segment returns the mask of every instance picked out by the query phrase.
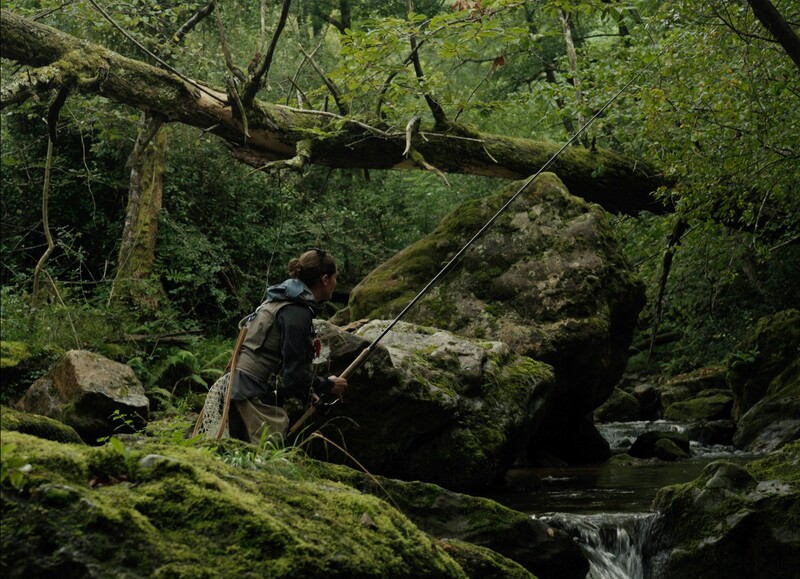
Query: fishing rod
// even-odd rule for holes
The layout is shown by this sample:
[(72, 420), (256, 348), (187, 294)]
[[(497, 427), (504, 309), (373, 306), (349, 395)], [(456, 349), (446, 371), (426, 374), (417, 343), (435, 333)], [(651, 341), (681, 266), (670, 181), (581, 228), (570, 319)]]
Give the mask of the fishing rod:
[[(430, 289), (445, 277), (471, 246), (489, 230), (499, 218), (540, 174), (550, 167), (565, 149), (575, 142), (584, 131), (598, 118), (657, 60), (683, 36), (682, 32), (648, 62), (633, 76), (586, 122), (532, 175), (525, 179), (520, 187), (498, 210), (461, 248), (417, 294), (386, 327), (355, 359), (339, 376), (346, 379), (361, 366), (376, 348), (379, 343)], [(295, 434), (320, 405), (324, 404), (320, 399), (306, 411), (289, 430), (289, 434)]]

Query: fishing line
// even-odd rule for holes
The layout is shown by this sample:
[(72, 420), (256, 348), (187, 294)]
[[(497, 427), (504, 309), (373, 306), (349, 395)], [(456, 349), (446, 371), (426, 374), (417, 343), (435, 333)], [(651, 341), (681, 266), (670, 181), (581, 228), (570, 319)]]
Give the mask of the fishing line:
[(448, 262), (417, 294), (374, 340), (361, 353), (340, 376), (346, 378), (367, 358), (377, 345), (424, 295), (450, 271), (472, 245), (490, 229), (498, 219), (539, 175), (552, 165), (564, 150), (576, 141), (579, 136), (592, 124), (655, 62), (684, 35), (682, 31), (635, 74), (576, 132), (532, 175), (525, 179), (521, 186), (503, 205), (461, 248)]

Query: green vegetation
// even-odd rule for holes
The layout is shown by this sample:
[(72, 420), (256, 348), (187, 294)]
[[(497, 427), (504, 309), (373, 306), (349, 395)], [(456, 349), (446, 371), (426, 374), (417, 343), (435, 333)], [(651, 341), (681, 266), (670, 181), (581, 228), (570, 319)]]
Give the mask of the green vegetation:
[[(594, 1), (522, 3), (510, 0), (440, 2), (417, 0), (407, 15), (402, 3), (345, 0), (292, 7), (259, 101), (321, 111), (348, 110), (348, 118), (391, 134), (401, 134), (412, 115), (421, 115), (423, 132), (444, 132), (466, 141), (491, 132), (516, 139), (474, 147), (507, 147), (510, 169), (541, 148), (530, 137), (563, 143), (647, 63), (651, 64), (562, 156), (590, 169), (593, 179), (613, 176), (612, 164), (597, 162), (593, 148), (624, 154), (662, 175), (669, 184), (655, 194), (676, 209), (670, 216), (633, 211), (611, 216), (616, 235), (647, 288), (648, 304), (640, 319), (632, 368), (674, 374), (724, 360), (760, 317), (800, 303), (800, 198), (797, 175), (800, 85), (795, 64), (744, 3), (638, 0), (627, 3)], [(71, 92), (52, 127), (56, 135), (49, 188), (48, 217), (55, 248), (43, 265), (40, 295), (32, 296), (34, 271), (45, 250), (42, 209), (49, 117), (56, 91), (34, 86), (35, 97), (14, 90), (21, 77), (47, 72), (2, 60), (4, 98), (0, 129), (2, 220), (0, 239), (3, 344), (17, 343), (31, 352), (27, 364), (4, 366), (3, 402), (11, 402), (67, 348), (87, 348), (132, 365), (152, 395), (165, 410), (213, 382), (233, 342), (236, 322), (259, 303), (267, 285), (283, 280), (286, 262), (304, 247), (321, 246), (333, 252), (341, 264), (336, 307), (344, 306), (348, 293), (365, 275), (432, 230), (452, 208), (470, 199), (479, 208), (498, 182), (473, 175), (461, 158), (447, 164), (449, 187), (433, 170), (388, 172), (360, 168), (358, 159), (337, 160), (292, 171), (235, 162), (215, 132), (168, 122), (163, 150), (163, 189), (152, 265), (142, 259), (144, 300), (125, 300), (126, 285), (116, 282), (131, 184), (130, 156), (139, 130), (140, 111), (99, 95), (90, 80)], [(108, 6), (109, 16), (139, 44), (189, 78), (220, 87), (269, 43), (281, 6), (267, 5), (263, 31), (257, 4), (233, 1), (220, 8), (228, 46), (223, 47), (215, 16), (203, 18), (178, 38), (174, 35), (201, 8), (198, 3)], [(86, 3), (4, 1), (3, 11), (30, 17), (135, 59), (155, 62)], [(432, 277), (442, 264), (428, 261), (423, 247), (407, 273), (376, 281), (396, 312), (421, 288), (403, 286), (404, 274)], [(296, 120), (307, 154), (314, 156), (316, 142), (343, 134), (346, 121), (324, 124), (312, 115), (283, 111)], [(662, 259), (670, 232), (683, 219), (688, 225), (678, 245), (659, 307)], [(788, 23), (800, 19), (796, 2), (777, 0), (774, 5)], [(490, 297), (496, 266), (475, 274), (474, 282)], [(417, 42), (421, 79), (412, 64), (411, 38)], [(251, 125), (264, 119), (266, 108), (252, 108)], [(386, 303), (355, 304), (366, 315)], [(451, 313), (445, 304), (430, 303), (444, 319)], [(460, 216), (460, 222), (478, 229), (483, 224)], [(333, 95), (315, 65), (339, 91)], [(223, 65), (225, 49), (235, 67)], [(434, 100), (446, 118), (436, 118)]]

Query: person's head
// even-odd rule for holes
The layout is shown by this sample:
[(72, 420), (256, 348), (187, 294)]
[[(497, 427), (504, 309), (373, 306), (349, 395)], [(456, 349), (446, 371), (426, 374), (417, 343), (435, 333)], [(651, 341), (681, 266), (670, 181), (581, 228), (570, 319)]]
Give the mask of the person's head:
[(312, 249), (305, 252), (297, 258), (290, 260), (288, 268), (290, 277), (298, 279), (308, 286), (314, 295), (316, 302), (330, 300), (337, 283), (337, 272), (335, 260), (332, 255), (320, 249)]

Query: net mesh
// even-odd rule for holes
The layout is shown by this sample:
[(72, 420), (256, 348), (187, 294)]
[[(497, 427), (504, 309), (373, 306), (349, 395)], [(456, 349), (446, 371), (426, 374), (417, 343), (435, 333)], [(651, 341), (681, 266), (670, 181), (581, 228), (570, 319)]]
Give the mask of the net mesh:
[[(209, 391), (205, 401), (198, 431), (198, 434), (202, 433), (208, 438), (215, 438), (220, 428), (224, 411), (225, 401), (226, 395), (230, 380), (230, 373), (226, 373), (213, 384)], [(229, 433), (227, 421), (221, 437), (228, 437)]]

